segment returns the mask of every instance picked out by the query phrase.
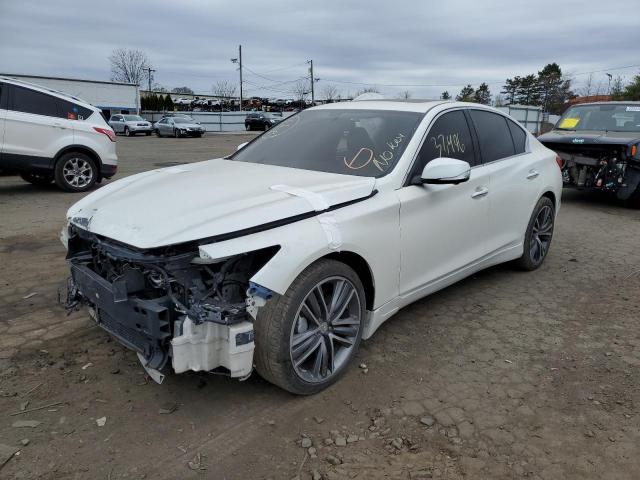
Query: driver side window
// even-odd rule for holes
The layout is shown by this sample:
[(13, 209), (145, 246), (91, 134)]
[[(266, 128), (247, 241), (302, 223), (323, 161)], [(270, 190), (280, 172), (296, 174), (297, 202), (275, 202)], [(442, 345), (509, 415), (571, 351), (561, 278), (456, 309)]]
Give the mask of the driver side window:
[(471, 133), (465, 116), (462, 110), (456, 110), (442, 115), (436, 120), (429, 130), (418, 155), (417, 168), (417, 173), (421, 172), (425, 165), (435, 158), (446, 157), (466, 161), (472, 166), (477, 165)]

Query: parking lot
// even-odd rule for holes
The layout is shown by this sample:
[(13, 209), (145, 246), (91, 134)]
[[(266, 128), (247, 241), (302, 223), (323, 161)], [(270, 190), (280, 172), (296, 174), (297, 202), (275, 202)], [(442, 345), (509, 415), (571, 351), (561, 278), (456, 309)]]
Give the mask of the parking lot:
[[(58, 304), (58, 290), (64, 287), (68, 271), (59, 237), (67, 208), (85, 194), (66, 194), (54, 187), (37, 188), (16, 177), (0, 177), (0, 412), (0, 443), (21, 449), (2, 469), (2, 475), (18, 479), (257, 478), (321, 478), (402, 479), (432, 478), (632, 479), (640, 476), (640, 252), (640, 213), (590, 193), (565, 190), (550, 256), (540, 269), (528, 274), (504, 265), (489, 269), (402, 310), (361, 347), (357, 360), (341, 381), (316, 397), (294, 397), (254, 375), (244, 382), (207, 374), (171, 375), (162, 386), (149, 381), (134, 354), (115, 343), (81, 311), (68, 315)], [(119, 178), (150, 169), (227, 155), (254, 134), (209, 134), (202, 138), (118, 137)], [(310, 438), (313, 449), (302, 448), (302, 438)]]

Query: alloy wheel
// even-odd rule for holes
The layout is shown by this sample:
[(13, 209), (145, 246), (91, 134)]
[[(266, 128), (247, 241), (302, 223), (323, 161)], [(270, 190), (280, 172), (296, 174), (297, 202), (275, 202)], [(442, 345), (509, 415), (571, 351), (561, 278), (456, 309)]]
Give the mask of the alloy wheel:
[(362, 310), (361, 300), (355, 287), (346, 277), (335, 276), (323, 280), (315, 285), (307, 294), (298, 309), (293, 324), (290, 337), (290, 356), (295, 373), (303, 380), (312, 383), (324, 382), (339, 371), (348, 361), (354, 348), (362, 322), (361, 314)]
[(535, 219), (531, 234), (530, 249), (531, 260), (537, 264), (542, 262), (548, 251), (552, 238), (554, 224), (553, 211), (551, 207), (545, 204), (539, 211)]
[(78, 188), (82, 188), (90, 184), (93, 179), (94, 174), (92, 166), (88, 162), (81, 158), (73, 157), (67, 160), (64, 165), (62, 171), (64, 180), (71, 186)]

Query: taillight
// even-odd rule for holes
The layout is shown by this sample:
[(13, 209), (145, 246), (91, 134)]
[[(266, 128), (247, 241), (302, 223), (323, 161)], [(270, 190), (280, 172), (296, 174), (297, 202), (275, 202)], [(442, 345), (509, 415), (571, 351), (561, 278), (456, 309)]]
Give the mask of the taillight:
[(97, 127), (93, 127), (96, 132), (106, 135), (112, 142), (116, 142), (116, 137), (114, 131), (110, 129), (108, 129)]
[(638, 145), (633, 145), (631, 148), (631, 156), (634, 157), (637, 155), (638, 151)]
[(564, 167), (564, 163), (560, 156), (558, 155), (556, 155), (555, 160), (559, 168), (562, 169)]

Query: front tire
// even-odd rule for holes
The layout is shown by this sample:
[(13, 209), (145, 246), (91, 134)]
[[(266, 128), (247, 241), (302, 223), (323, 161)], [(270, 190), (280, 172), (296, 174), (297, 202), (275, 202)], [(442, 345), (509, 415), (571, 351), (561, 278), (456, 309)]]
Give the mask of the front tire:
[(555, 218), (555, 206), (551, 199), (547, 197), (542, 197), (538, 202), (532, 213), (525, 235), (523, 255), (516, 261), (516, 265), (523, 270), (531, 271), (540, 267), (544, 261), (548, 253), (551, 243), (553, 235)]
[(255, 326), (255, 362), (258, 373), (268, 381), (294, 394), (307, 395), (318, 393), (337, 381), (343, 374), (356, 353), (361, 339), (365, 316), (365, 293), (360, 279), (350, 267), (338, 261), (325, 259), (312, 264), (297, 277), (284, 295), (272, 298), (259, 311)]
[(95, 161), (85, 154), (76, 152), (69, 152), (61, 157), (56, 163), (54, 177), (56, 185), (63, 190), (70, 192), (83, 192), (90, 189), (96, 182), (98, 175), (98, 170)]
[(128, 127), (125, 127), (124, 132), (124, 133), (126, 137), (130, 137), (132, 135)]
[(180, 131), (178, 129), (174, 129), (174, 137), (176, 138), (180, 138), (181, 136)]

